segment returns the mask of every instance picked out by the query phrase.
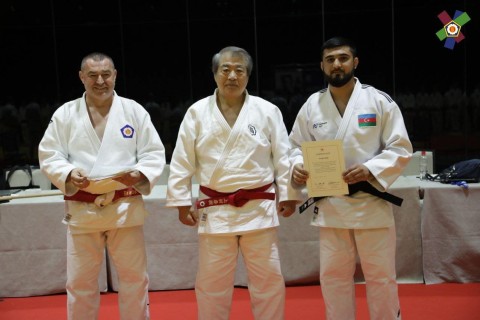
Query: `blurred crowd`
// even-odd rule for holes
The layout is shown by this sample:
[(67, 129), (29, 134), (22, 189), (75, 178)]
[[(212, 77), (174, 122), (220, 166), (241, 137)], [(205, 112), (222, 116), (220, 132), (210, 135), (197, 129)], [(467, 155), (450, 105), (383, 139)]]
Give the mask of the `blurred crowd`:
[[(394, 98), (402, 110), (410, 137), (415, 146), (431, 148), (430, 142), (438, 135), (453, 134), (478, 135), (480, 131), (480, 84), (467, 96), (458, 85), (452, 84), (447, 91), (421, 89), (400, 91)], [(11, 98), (0, 102), (0, 164), (4, 167), (20, 164), (38, 165), (37, 147), (51, 116), (59, 105), (51, 102), (39, 102), (33, 101), (22, 104), (16, 104)], [(153, 122), (165, 145), (168, 163), (174, 147), (179, 127), (187, 108), (191, 105), (191, 101), (179, 101), (174, 103), (160, 99), (152, 98), (142, 103), (150, 114)], [(286, 128), (290, 130), (298, 111), (311, 93), (293, 89), (289, 90), (281, 90), (264, 92), (260, 95), (278, 106), (282, 111)], [(467, 146), (473, 148), (473, 152), (480, 152), (475, 144)]]

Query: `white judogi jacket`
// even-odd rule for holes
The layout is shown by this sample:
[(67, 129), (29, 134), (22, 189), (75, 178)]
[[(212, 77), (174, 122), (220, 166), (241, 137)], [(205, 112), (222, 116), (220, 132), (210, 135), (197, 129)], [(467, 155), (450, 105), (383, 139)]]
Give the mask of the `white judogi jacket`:
[[(302, 107), (298, 114), (290, 135), (292, 147), (290, 155), (292, 166), (298, 163), (304, 163), (300, 145), (305, 141), (330, 140), (343, 140), (343, 144), (346, 168), (356, 164), (364, 164), (370, 171), (375, 178), (371, 183), (379, 190), (384, 191), (396, 180), (412, 156), (412, 146), (408, 136), (400, 109), (390, 96), (368, 85), (362, 85), (357, 78), (355, 87), (347, 106), (343, 118), (339, 113), (328, 88), (311, 95)], [(317, 202), (318, 214), (314, 214), (312, 225), (339, 228), (367, 228), (388, 227), (394, 224), (393, 214), (391, 204), (386, 201), (363, 192), (359, 192), (351, 196), (344, 196), (328, 197)], [(366, 125), (360, 125), (366, 117), (370, 122)]]
[[(278, 226), (279, 222), (276, 210), (276, 202), (299, 198), (295, 190), (289, 187), (289, 168), (288, 151), (290, 146), (287, 133), (280, 110), (274, 105), (256, 96), (246, 95), (244, 104), (233, 128), (231, 128), (221, 113), (216, 103), (217, 90), (213, 95), (198, 101), (188, 109), (181, 125), (170, 165), (170, 172), (167, 195), (167, 207), (188, 206), (192, 205), (191, 179), (194, 174), (199, 184), (219, 192), (229, 193), (242, 189), (253, 189), (275, 182), (278, 190), (277, 201), (267, 200), (252, 200), (241, 207), (226, 205), (214, 206), (202, 209), (198, 233), (236, 233)], [(267, 192), (275, 192), (274, 184)], [(200, 193), (200, 198), (207, 197)]]
[[(66, 195), (74, 195), (79, 190), (71, 183), (65, 183), (68, 174), (75, 168), (83, 168), (90, 179), (107, 176), (128, 169), (139, 170), (147, 177), (148, 181), (134, 186), (136, 190), (145, 195), (149, 194), (163, 171), (165, 164), (165, 150), (160, 138), (151, 121), (148, 112), (139, 104), (132, 100), (120, 97), (115, 92), (102, 142), (98, 137), (89, 118), (85, 101), (85, 94), (80, 98), (66, 103), (57, 109), (53, 115), (49, 125), (39, 146), (39, 160), (41, 169), (55, 186)], [(140, 225), (144, 224), (144, 218), (147, 214), (141, 196), (134, 196), (120, 199), (101, 208), (93, 203), (73, 201), (66, 201), (66, 214), (64, 220), (70, 227), (72, 231), (85, 232)], [(90, 186), (82, 190), (92, 193), (102, 193), (127, 188), (123, 184), (116, 182), (110, 182), (105, 190), (98, 192)]]

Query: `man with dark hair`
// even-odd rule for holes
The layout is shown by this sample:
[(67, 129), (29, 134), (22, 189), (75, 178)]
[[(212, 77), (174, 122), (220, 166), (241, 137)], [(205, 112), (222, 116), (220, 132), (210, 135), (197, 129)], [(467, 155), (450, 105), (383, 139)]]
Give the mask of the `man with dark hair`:
[(321, 68), (329, 86), (312, 95), (304, 104), (298, 114), (290, 135), (292, 147), (290, 158), (293, 166), (292, 177), (294, 185), (303, 187), (310, 175), (303, 167), (302, 143), (307, 141), (328, 140), (342, 140), (346, 170), (342, 174), (343, 179), (350, 187), (362, 185), (362, 190), (350, 195), (326, 197), (316, 201), (312, 225), (320, 227), (320, 283), (326, 307), (327, 319), (334, 320), (355, 319), (355, 302), (354, 277), (357, 253), (360, 260), (367, 287), (367, 297), (371, 319), (400, 319), (400, 309), (396, 282), (395, 259), (396, 240), (394, 219), (391, 204), (385, 200), (385, 191), (399, 176), (411, 157), (412, 148), (399, 107), (388, 95), (368, 85), (363, 85), (354, 75), (359, 62), (355, 45), (349, 40), (337, 37), (325, 42), (322, 48)]
[(119, 306), (121, 319), (128, 320), (149, 319), (148, 285), (147, 264), (143, 230), (144, 219), (147, 214), (141, 197), (150, 193), (165, 167), (165, 150), (146, 110), (135, 101), (118, 96), (114, 91), (117, 72), (112, 59), (103, 53), (91, 53), (82, 60), (79, 77), (86, 91), (81, 98), (66, 103), (56, 110), (39, 146), (39, 157), (41, 169), (56, 187), (65, 194), (66, 210), (63, 222), (68, 225), (67, 238), (67, 275), (68, 319), (97, 319), (100, 300), (98, 279), (106, 247), (119, 276)]

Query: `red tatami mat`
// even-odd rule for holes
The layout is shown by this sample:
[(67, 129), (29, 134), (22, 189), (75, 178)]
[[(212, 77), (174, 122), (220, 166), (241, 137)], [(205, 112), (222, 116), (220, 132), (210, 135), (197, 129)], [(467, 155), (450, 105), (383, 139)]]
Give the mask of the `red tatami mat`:
[[(480, 283), (464, 284), (452, 284), (429, 285), (419, 284), (399, 284), (399, 292), (403, 320), (480, 320)], [(3, 298), (0, 302), (0, 320), (66, 320), (66, 294), (23, 298)], [(178, 291), (162, 291), (150, 292), (150, 308), (152, 320), (183, 320), (196, 319), (196, 307), (195, 294), (193, 290), (182, 290)], [(294, 320), (325, 319), (323, 302), (320, 287), (313, 286), (287, 287), (286, 314), (286, 320)], [(244, 288), (235, 288), (230, 320), (253, 320), (250, 308), (248, 290)], [(117, 293), (106, 293), (101, 296), (100, 320), (118, 320)], [(365, 294), (365, 284), (356, 284), (357, 306), (357, 320), (369, 320)]]

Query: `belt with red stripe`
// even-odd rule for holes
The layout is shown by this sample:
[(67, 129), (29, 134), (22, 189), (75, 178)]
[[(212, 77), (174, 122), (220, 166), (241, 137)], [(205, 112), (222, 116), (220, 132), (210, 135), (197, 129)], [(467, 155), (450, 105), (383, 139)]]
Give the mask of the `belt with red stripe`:
[(272, 183), (269, 184), (258, 188), (252, 189), (241, 189), (231, 193), (226, 193), (218, 192), (212, 189), (208, 188), (204, 186), (200, 186), (200, 191), (204, 194), (210, 197), (205, 199), (197, 200), (196, 205), (198, 209), (219, 205), (223, 205), (228, 204), (237, 207), (241, 207), (249, 201), (255, 199), (262, 199), (275, 200), (275, 193), (264, 192), (269, 189)]
[[(79, 190), (78, 192), (71, 196), (64, 196), (64, 200), (87, 202), (93, 203), (98, 196), (100, 196), (100, 194), (94, 194)], [(123, 189), (114, 191), (116, 192), (112, 200), (112, 202), (114, 202), (121, 198), (140, 195), (142, 193), (140, 193), (135, 189), (131, 187)]]

